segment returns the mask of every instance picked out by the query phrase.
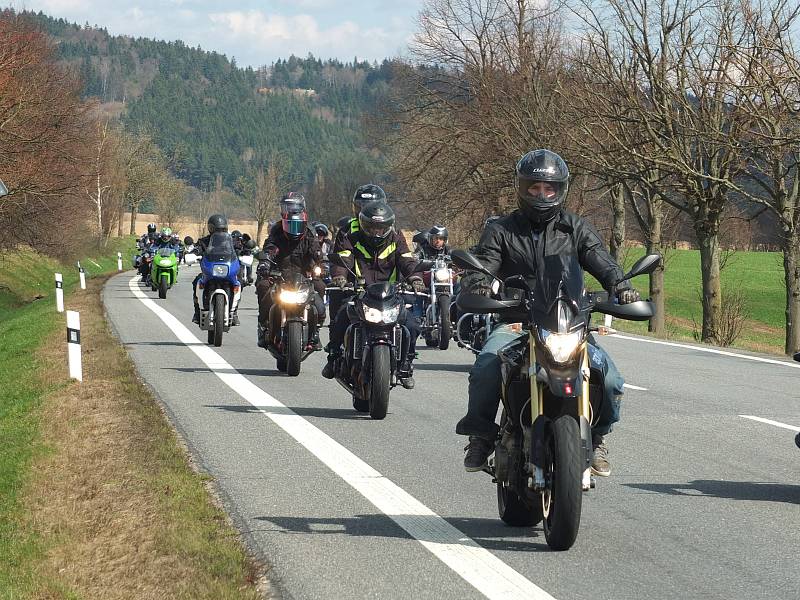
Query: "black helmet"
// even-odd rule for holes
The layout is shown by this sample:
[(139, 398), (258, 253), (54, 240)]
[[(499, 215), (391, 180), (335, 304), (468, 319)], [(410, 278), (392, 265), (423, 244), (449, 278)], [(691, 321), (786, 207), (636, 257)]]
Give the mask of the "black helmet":
[(357, 188), (352, 199), (352, 207), (354, 216), (358, 216), (361, 210), (367, 203), (378, 201), (386, 202), (386, 195), (382, 188), (374, 184), (366, 184)]
[(325, 224), (321, 223), (317, 223), (314, 225), (314, 229), (317, 234), (317, 235), (321, 235), (324, 237), (328, 237), (329, 233), (329, 229), (328, 228)]
[(446, 227), (438, 225), (434, 225), (428, 232), (428, 240), (432, 239), (433, 237), (437, 237), (442, 238), (446, 243), (448, 238), (448, 231)]
[(216, 232), (227, 232), (228, 226), (227, 220), (225, 216), (221, 214), (214, 214), (209, 217), (207, 224), (208, 228), (209, 234), (212, 234)]
[[(553, 219), (560, 210), (567, 195), (569, 182), (569, 171), (567, 165), (560, 156), (547, 149), (539, 149), (528, 152), (520, 159), (516, 166), (515, 186), (517, 191), (518, 204), (521, 211), (533, 222), (538, 224), (545, 223)], [(555, 191), (553, 195), (538, 194), (530, 195), (527, 190), (536, 182), (545, 182), (551, 184)]]
[(395, 215), (392, 209), (384, 201), (375, 201), (367, 204), (363, 207), (358, 217), (360, 230), (367, 242), (374, 247), (379, 247), (385, 243), (387, 239), (394, 229)]
[(147, 232), (149, 236), (153, 236), (155, 235), (157, 231), (157, 227), (156, 223), (152, 222), (147, 225)]
[(231, 232), (231, 237), (235, 239), (241, 238), (242, 237), (242, 233), (238, 230), (235, 230)]
[(241, 236), (243, 242), (247, 242), (251, 240), (252, 239), (251, 236), (247, 233), (242, 233)]

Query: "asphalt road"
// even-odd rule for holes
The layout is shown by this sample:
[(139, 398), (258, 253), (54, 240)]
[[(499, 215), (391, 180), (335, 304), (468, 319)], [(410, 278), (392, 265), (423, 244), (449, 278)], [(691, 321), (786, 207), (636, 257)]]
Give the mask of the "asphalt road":
[(581, 527), (575, 547), (565, 553), (549, 551), (541, 528), (509, 528), (498, 519), (494, 486), (486, 473), (466, 473), (462, 466), (464, 439), (453, 432), (466, 407), (467, 372), (473, 355), (455, 347), (445, 352), (422, 348), (416, 367), (416, 390), (393, 389), (387, 419), (376, 422), (352, 410), (346, 390), (319, 376), (324, 354), (311, 355), (296, 379), (277, 372), (274, 359), (255, 345), (256, 302), (253, 287), (245, 288), (240, 313), (242, 325), (225, 335), (222, 348), (210, 350), (204, 335), (191, 321), (191, 281), (197, 267), (182, 269), (180, 281), (164, 301), (140, 286), (129, 271), (110, 279), (103, 295), (110, 323), (144, 379), (159, 397), (199, 466), (214, 478), (224, 505), (252, 550), (273, 565), (272, 579), (284, 598), (550, 598), (562, 600), (703, 598), (793, 600), (800, 598), (800, 451), (792, 441), (800, 421), (800, 364), (719, 354), (681, 345), (666, 345), (627, 336), (601, 339), (631, 386), (625, 396), (622, 419), (609, 439), (613, 474), (584, 496)]

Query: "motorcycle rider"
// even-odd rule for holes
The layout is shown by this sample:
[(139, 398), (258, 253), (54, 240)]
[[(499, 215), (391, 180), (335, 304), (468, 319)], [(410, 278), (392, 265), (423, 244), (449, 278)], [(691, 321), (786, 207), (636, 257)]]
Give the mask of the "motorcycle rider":
[[(151, 247), (156, 241), (158, 236), (156, 223), (152, 222), (147, 225), (147, 231), (138, 239), (138, 244), (141, 254), (140, 256), (147, 252), (151, 252)], [(150, 263), (144, 260), (140, 259), (138, 263), (138, 271), (141, 276), (141, 281), (148, 283), (150, 272)]]
[[(212, 214), (207, 221), (207, 229), (209, 234), (197, 240), (194, 245), (194, 253), (201, 257), (205, 253), (208, 248), (211, 236), (215, 233), (224, 232), (228, 232), (228, 225), (226, 217), (221, 214)], [(200, 324), (200, 313), (199, 300), (197, 296), (197, 291), (198, 283), (202, 277), (202, 270), (195, 278), (192, 283), (193, 289), (194, 314), (192, 322)], [(234, 313), (232, 320), (234, 325), (238, 325), (238, 314)]]
[(423, 236), (421, 236), (416, 253), (420, 259), (433, 259), (441, 255), (450, 255), (450, 249), (447, 244), (448, 238), (448, 231), (446, 227), (439, 225), (435, 225)]
[[(583, 268), (591, 274), (623, 305), (641, 299), (627, 281), (615, 286), (623, 272), (608, 252), (595, 229), (584, 219), (562, 208), (568, 192), (569, 170), (562, 158), (550, 150), (540, 149), (526, 153), (517, 163), (515, 181), (518, 209), (486, 227), (476, 249), (475, 255), (487, 269), (501, 279), (520, 274), (529, 280), (536, 280), (537, 264), (542, 265), (546, 256), (562, 254), (576, 254)], [(488, 337), (470, 372), (469, 379), (469, 397), (467, 414), (457, 423), (456, 433), (469, 436), (464, 463), (466, 471), (480, 471), (485, 467), (499, 429), (495, 422), (501, 391), (500, 360), (496, 351), (526, 333), (513, 330), (508, 323), (495, 328)], [(608, 355), (590, 337), (589, 350), (590, 365), (604, 374), (604, 393), (592, 432), (593, 457), (592, 470), (599, 476), (610, 476), (610, 466), (605, 438), (619, 418), (619, 409), (623, 393), (623, 379)], [(466, 292), (490, 296), (492, 280), (482, 273), (470, 271), (461, 280)]]
[[(259, 306), (258, 333), (258, 347), (266, 347), (267, 334), (269, 326), (269, 315), (272, 303), (273, 282), (269, 275), (271, 269), (275, 268), (284, 273), (299, 272), (308, 277), (321, 262), (320, 248), (314, 231), (309, 228), (304, 196), (295, 192), (290, 192), (282, 198), (280, 204), (281, 220), (273, 225), (263, 246), (263, 251), (271, 256), (271, 261), (260, 261), (257, 270), (256, 292)], [(325, 321), (324, 284), (317, 278), (312, 278), (315, 291), (314, 298), (315, 318), (309, 320), (309, 346), (315, 349), (320, 349), (319, 329)]]
[(361, 210), (366, 204), (376, 201), (381, 201), (386, 202), (387, 198), (383, 188), (371, 183), (359, 186), (354, 193), (351, 204), (352, 208), (352, 216), (348, 217), (342, 217), (337, 224), (338, 230), (334, 239), (333, 252), (339, 252), (338, 245), (342, 243), (345, 237), (350, 234), (356, 233), (359, 229), (359, 215)]
[[(417, 262), (403, 235), (395, 230), (395, 213), (382, 199), (364, 205), (358, 216), (358, 228), (345, 236), (338, 245), (337, 254), (346, 260), (349, 268), (355, 275), (340, 265), (331, 265), (333, 285), (344, 288), (348, 281), (355, 284), (355, 276), (363, 278), (366, 286), (378, 282), (397, 282), (400, 274), (418, 291), (425, 291), (421, 277), (413, 275)], [(414, 389), (413, 362), (417, 338), (420, 332), (420, 323), (401, 306), (398, 323), (405, 326), (408, 333), (402, 360), (398, 372), (401, 385), (406, 389)], [(334, 376), (335, 361), (342, 353), (342, 345), (350, 320), (347, 309), (347, 303), (343, 302), (336, 315), (332, 319), (327, 363), (322, 371), (322, 376), (331, 380)]]

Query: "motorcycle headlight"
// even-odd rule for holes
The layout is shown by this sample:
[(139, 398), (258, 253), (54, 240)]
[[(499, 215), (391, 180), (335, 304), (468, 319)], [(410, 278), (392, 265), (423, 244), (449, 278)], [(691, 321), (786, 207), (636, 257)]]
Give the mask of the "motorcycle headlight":
[(214, 264), (212, 270), (212, 275), (215, 277), (227, 277), (229, 272), (229, 267), (226, 265)]
[(569, 361), (577, 349), (583, 338), (583, 333), (581, 329), (571, 333), (563, 334), (553, 333), (545, 329), (539, 329), (540, 336), (555, 362), (560, 363), (565, 363)]
[(440, 283), (449, 282), (451, 278), (450, 270), (446, 268), (440, 268), (435, 271), (434, 274), (435, 281)]
[(373, 323), (383, 323), (387, 324), (396, 322), (399, 316), (400, 307), (399, 305), (392, 308), (382, 310), (366, 306), (364, 306), (364, 316), (367, 321)]
[(161, 266), (167, 267), (171, 265), (171, 261), (168, 259), (162, 259), (159, 263), (160, 267)]
[(282, 302), (288, 304), (304, 304), (307, 300), (309, 296), (310, 290), (306, 289), (302, 290), (291, 290), (285, 289), (280, 291), (279, 300)]

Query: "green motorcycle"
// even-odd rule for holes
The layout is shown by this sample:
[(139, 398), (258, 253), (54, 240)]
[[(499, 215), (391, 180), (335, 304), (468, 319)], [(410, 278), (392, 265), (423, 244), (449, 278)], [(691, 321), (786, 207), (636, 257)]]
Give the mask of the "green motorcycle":
[(151, 273), (150, 284), (153, 291), (158, 291), (159, 298), (165, 299), (169, 288), (173, 286), (177, 280), (178, 272), (178, 259), (176, 251), (172, 248), (165, 247), (157, 250), (153, 258), (151, 269)]

